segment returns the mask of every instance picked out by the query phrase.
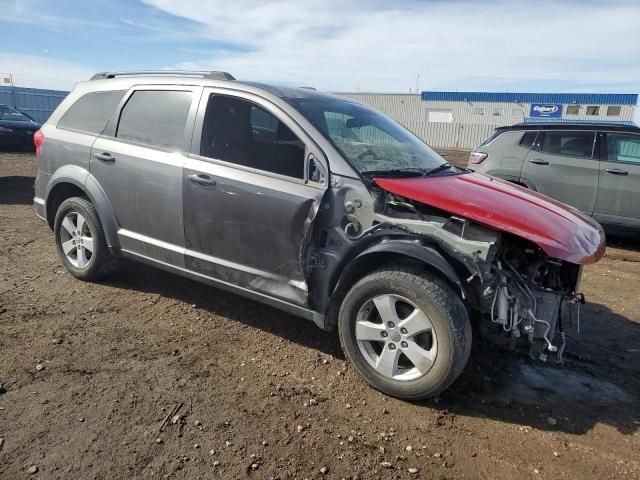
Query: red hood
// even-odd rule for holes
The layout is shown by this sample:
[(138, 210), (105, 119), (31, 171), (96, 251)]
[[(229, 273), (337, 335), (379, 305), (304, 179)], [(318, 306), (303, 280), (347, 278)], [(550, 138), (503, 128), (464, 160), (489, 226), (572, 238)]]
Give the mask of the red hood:
[(376, 178), (374, 182), (387, 191), (437, 208), (453, 214), (470, 219), (488, 226), (529, 240), (535, 243), (551, 257), (578, 264), (587, 264), (596, 262), (603, 256), (605, 248), (605, 237), (601, 226), (596, 222), (575, 209), (536, 192), (489, 176), (477, 173), (432, 177), (394, 178)]

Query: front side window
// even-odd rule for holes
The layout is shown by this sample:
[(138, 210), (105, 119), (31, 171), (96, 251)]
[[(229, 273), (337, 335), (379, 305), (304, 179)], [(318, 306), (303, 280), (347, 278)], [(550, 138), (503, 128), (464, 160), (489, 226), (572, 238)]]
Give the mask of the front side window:
[(57, 124), (57, 127), (85, 132), (95, 134), (101, 134), (109, 120), (115, 111), (117, 106), (125, 94), (124, 90), (116, 91), (101, 91), (88, 93), (79, 98), (64, 114)]
[(188, 91), (158, 90), (139, 90), (134, 92), (122, 109), (116, 135), (119, 138), (143, 143), (155, 146), (172, 149), (179, 149), (183, 146), (186, 123), (192, 100), (192, 93)]
[(593, 132), (566, 131), (548, 131), (544, 133), (541, 147), (541, 151), (549, 154), (585, 158), (591, 158), (595, 135)]
[(631, 163), (640, 164), (640, 135), (635, 134), (617, 133), (607, 133), (607, 148), (608, 160), (611, 161)]
[(254, 103), (243, 99), (213, 94), (208, 101), (203, 126), (200, 149), (200, 155), (206, 157), (300, 179), (304, 178), (305, 145), (291, 130), (288, 126), (271, 113)]
[(422, 141), (409, 131), (388, 117), (377, 111), (361, 104), (338, 100), (303, 98), (286, 99), (329, 140), (350, 164), (361, 174), (407, 171), (421, 172), (435, 168), (445, 163), (445, 160)]

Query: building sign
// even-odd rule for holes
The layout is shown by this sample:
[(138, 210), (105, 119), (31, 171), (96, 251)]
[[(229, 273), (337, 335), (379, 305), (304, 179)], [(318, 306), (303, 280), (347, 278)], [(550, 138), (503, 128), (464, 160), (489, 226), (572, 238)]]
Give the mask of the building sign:
[(562, 115), (562, 104), (531, 104), (530, 113), (530, 117), (560, 118)]

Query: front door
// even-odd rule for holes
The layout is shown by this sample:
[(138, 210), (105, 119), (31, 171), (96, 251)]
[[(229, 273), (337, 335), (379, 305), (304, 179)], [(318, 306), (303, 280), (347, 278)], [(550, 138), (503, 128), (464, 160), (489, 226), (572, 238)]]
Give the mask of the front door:
[(193, 122), (197, 105), (195, 98), (196, 91), (187, 87), (173, 89), (169, 87), (136, 87), (125, 97), (121, 111), (115, 114), (102, 135), (94, 142), (91, 152), (90, 170), (106, 194), (116, 218), (118, 229), (117, 233), (121, 248), (128, 252), (179, 266), (183, 266), (184, 237), (182, 215), (182, 168), (190, 143), (189, 117)]
[(183, 178), (184, 229), (186, 242), (185, 261), (187, 268), (225, 282), (300, 305), (307, 305), (306, 248), (311, 240), (313, 222), (326, 188), (326, 176), (310, 181), (308, 163), (311, 155), (318, 162), (322, 155), (302, 130), (288, 116), (259, 97), (247, 94), (243, 98), (216, 93), (212, 89), (204, 94), (195, 124), (200, 138), (194, 137), (193, 153), (185, 164)]
[(589, 215), (593, 213), (597, 192), (599, 163), (596, 155), (594, 154), (595, 131), (571, 131), (547, 130), (539, 134), (533, 149), (529, 151), (524, 161), (521, 176), (534, 186), (537, 191), (576, 208)]
[(600, 164), (600, 173), (599, 187), (594, 216), (599, 222), (629, 226), (640, 226), (640, 134), (617, 132), (606, 132), (601, 134), (602, 144), (602, 158)]

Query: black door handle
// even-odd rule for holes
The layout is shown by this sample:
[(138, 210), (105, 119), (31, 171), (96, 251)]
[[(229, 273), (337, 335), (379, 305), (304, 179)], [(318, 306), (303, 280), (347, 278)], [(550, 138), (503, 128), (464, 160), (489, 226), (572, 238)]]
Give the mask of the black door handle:
[(620, 175), (624, 176), (628, 175), (628, 171), (620, 170), (622, 169), (612, 168), (607, 168), (604, 170), (608, 173), (616, 175)]
[(102, 152), (104, 153), (95, 153), (94, 156), (97, 159), (107, 163), (111, 163), (115, 162), (115, 157), (111, 155), (111, 154), (107, 152)]
[(536, 158), (529, 160), (532, 163), (539, 165), (549, 165), (549, 161), (548, 161), (541, 159)]
[(187, 176), (190, 181), (199, 185), (206, 186), (216, 186), (216, 181), (208, 175), (204, 174), (191, 174)]

